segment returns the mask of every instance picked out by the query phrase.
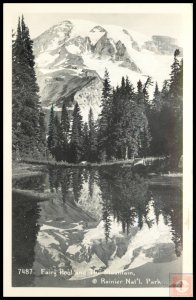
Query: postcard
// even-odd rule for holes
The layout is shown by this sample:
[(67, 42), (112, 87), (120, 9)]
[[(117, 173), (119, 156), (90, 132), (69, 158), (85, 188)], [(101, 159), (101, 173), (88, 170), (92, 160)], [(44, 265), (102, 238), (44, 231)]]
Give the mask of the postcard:
[(22, 4), (6, 3), (4, 10), (4, 296), (81, 296), (120, 296), (124, 297), (141, 296), (168, 296), (172, 297), (193, 296), (192, 243), (192, 70), (192, 3), (119, 4), (90, 3), (72, 4), (28, 3)]

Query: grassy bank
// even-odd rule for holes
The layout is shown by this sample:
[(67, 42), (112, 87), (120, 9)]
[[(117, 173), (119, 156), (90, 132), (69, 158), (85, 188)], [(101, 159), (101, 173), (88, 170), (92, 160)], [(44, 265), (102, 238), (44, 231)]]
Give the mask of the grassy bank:
[[(95, 163), (87, 162), (73, 163), (69, 163), (65, 161), (58, 161), (60, 162), (53, 160), (40, 160), (26, 159), (21, 161), (21, 163), (27, 164), (38, 165), (44, 165), (57, 166), (74, 167), (78, 167), (93, 166), (91, 167), (98, 166), (105, 166), (116, 165), (129, 166), (133, 166), (133, 165), (141, 160), (143, 160), (143, 158), (135, 158), (137, 159), (118, 160), (109, 161), (99, 162), (93, 162)], [(146, 165), (150, 165), (148, 164), (157, 161), (161, 161), (165, 160), (165, 158), (147, 157), (145, 160)]]
[(47, 160), (39, 160), (41, 161), (35, 160), (22, 160), (22, 163), (36, 165), (43, 165), (58, 166), (73, 167), (77, 167), (94, 166), (101, 166), (108, 165), (125, 164), (132, 164), (133, 162), (134, 161), (130, 159), (130, 160), (108, 161), (108, 162), (90, 163), (92, 162), (78, 163), (70, 163), (63, 161), (57, 162), (59, 161)]

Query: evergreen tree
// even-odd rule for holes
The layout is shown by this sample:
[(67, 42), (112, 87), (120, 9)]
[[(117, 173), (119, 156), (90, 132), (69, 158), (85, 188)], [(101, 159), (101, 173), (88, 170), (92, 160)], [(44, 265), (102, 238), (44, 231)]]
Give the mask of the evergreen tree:
[(161, 94), (159, 90), (157, 82), (156, 81), (155, 90), (153, 96), (152, 104), (151, 105), (151, 109), (153, 109), (157, 111), (160, 111), (161, 109)]
[(83, 143), (82, 141), (83, 147), (83, 160), (85, 161), (89, 161), (89, 132), (88, 125), (85, 121), (83, 128)]
[(57, 133), (55, 123), (55, 116), (53, 104), (52, 104), (50, 113), (49, 126), (48, 137), (47, 142), (49, 151), (52, 155), (52, 157), (55, 157), (55, 153), (57, 140)]
[(66, 108), (66, 103), (64, 102), (62, 107), (61, 122), (62, 137), (63, 141), (62, 140), (63, 146), (63, 159), (65, 160), (69, 160), (69, 132), (70, 128), (69, 117), (68, 112)]
[(57, 161), (60, 161), (64, 159), (64, 137), (60, 121), (59, 120), (57, 114), (56, 114), (54, 119), (55, 135), (56, 140), (55, 147), (55, 157)]
[(182, 127), (183, 123), (182, 116), (183, 82), (183, 61), (179, 59), (179, 50), (174, 51), (174, 61), (171, 66), (171, 70), (170, 79), (164, 81), (162, 89), (160, 95), (155, 88), (154, 99), (154, 103), (157, 96), (160, 100), (160, 106), (155, 105), (154, 110), (151, 110), (149, 117), (150, 123), (150, 127), (152, 136), (151, 151), (153, 155), (166, 155), (171, 157), (171, 162), (170, 167), (176, 169), (179, 159), (182, 154)]
[(139, 80), (137, 83), (137, 93), (136, 97), (138, 105), (139, 104), (143, 104), (144, 102), (143, 87), (142, 82)]
[(77, 102), (76, 102), (73, 113), (73, 121), (71, 139), (71, 154), (72, 158), (71, 158), (73, 162), (79, 162), (82, 158), (83, 152), (82, 145), (83, 147), (82, 140), (82, 119), (79, 106)]
[(153, 82), (152, 83), (152, 78), (150, 77), (148, 77), (144, 85), (143, 86), (143, 94), (144, 104), (147, 110), (148, 110), (150, 105), (149, 100), (149, 95), (148, 90), (149, 86), (152, 86)]
[(39, 127), (40, 125), (39, 132), (40, 136), (39, 141), (39, 148), (40, 152), (44, 154), (45, 156), (46, 154), (46, 129), (45, 118), (45, 114), (42, 109), (40, 109), (39, 116)]
[(63, 132), (64, 133), (68, 133), (70, 128), (69, 117), (68, 112), (66, 108), (66, 104), (64, 101), (62, 108), (61, 120), (61, 124)]
[(144, 102), (144, 98), (143, 87), (140, 80), (138, 83), (138, 91), (136, 95), (133, 87), (127, 76), (126, 81), (123, 76), (120, 87), (114, 91), (113, 98), (113, 102), (112, 135), (113, 139), (112, 143), (113, 147), (115, 153), (114, 156), (119, 159), (126, 159), (137, 155), (148, 148), (149, 146), (150, 137), (148, 127), (148, 122), (145, 110)]
[(91, 162), (93, 162), (97, 160), (97, 135), (94, 120), (92, 108), (90, 108), (89, 115), (89, 155), (88, 160)]
[(101, 158), (106, 157), (109, 159), (111, 156), (111, 145), (110, 140), (111, 142), (111, 130), (112, 110), (112, 89), (110, 83), (109, 74), (107, 70), (105, 70), (103, 88), (102, 93), (101, 108), (102, 108), (99, 121), (99, 135), (98, 139), (99, 149), (99, 154)]
[(12, 41), (12, 147), (14, 152), (17, 152), (17, 156), (19, 156), (19, 154), (21, 147), (20, 143), (21, 133), (21, 121), (20, 117), (23, 104), (23, 99), (21, 96), (23, 91), (22, 87), (21, 74), (21, 67), (20, 69), (21, 61), (21, 57), (20, 53), (22, 49), (21, 23), (19, 17), (18, 22), (18, 24), (16, 36), (16, 38), (14, 41), (14, 35), (12, 35), (13, 40)]
[(180, 52), (177, 48), (174, 54), (174, 61), (171, 67), (170, 84), (168, 96), (169, 100), (169, 111), (168, 116), (169, 114), (171, 118), (168, 127), (168, 132), (170, 124), (170, 133), (167, 137), (168, 151), (173, 161), (173, 167), (176, 168), (179, 160), (182, 154), (182, 145), (183, 123), (183, 110), (182, 112), (183, 106), (183, 61), (179, 59)]
[(174, 53), (174, 61), (172, 65), (171, 64), (170, 82), (170, 100), (173, 107), (173, 108), (177, 109), (180, 105), (180, 103), (182, 94), (182, 82), (180, 82), (180, 75), (182, 71), (182, 67), (180, 62), (178, 58), (180, 53), (180, 52), (177, 48)]
[(36, 79), (34, 67), (33, 42), (30, 37), (28, 28), (26, 25), (22, 15), (22, 19), (19, 18), (16, 38), (13, 42), (12, 47), (12, 60), (13, 64), (12, 71), (12, 99), (13, 139), (13, 150), (18, 152), (22, 155), (38, 155), (40, 149), (45, 148), (40, 146), (40, 142), (45, 142), (44, 140), (40, 141), (40, 137), (43, 130), (40, 125), (40, 104), (38, 92), (39, 90)]

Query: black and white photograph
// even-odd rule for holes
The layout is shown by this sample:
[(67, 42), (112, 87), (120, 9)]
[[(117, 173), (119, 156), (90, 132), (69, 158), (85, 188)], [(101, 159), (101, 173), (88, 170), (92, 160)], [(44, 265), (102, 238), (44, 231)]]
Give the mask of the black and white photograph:
[[(10, 103), (8, 110), (10, 123), (6, 128), (10, 140), (5, 147), (9, 148), (10, 168), (10, 186), (6, 190), (10, 196), (9, 208), (10, 216), (9, 221), (5, 221), (10, 227), (10, 288), (14, 297), (21, 288), (30, 288), (28, 296), (32, 295), (30, 291), (51, 288), (61, 288), (61, 295), (90, 288), (91, 295), (97, 296), (94, 291), (107, 288), (109, 294), (115, 296), (115, 289), (119, 288), (119, 295), (126, 289), (127, 295), (132, 296), (134, 291), (144, 293), (159, 288), (163, 295), (178, 296), (192, 296), (191, 233), (192, 220), (191, 183), (191, 131), (185, 131), (184, 126), (191, 128), (191, 47), (192, 4), (186, 4), (106, 4), (81, 4), (81, 10), (72, 4), (5, 4), (4, 19), (6, 26), (7, 49), (5, 67), (9, 62), (10, 68), (4, 72), (10, 72), (9, 96), (4, 101)], [(189, 81), (184, 77), (189, 67)], [(4, 119), (8, 120), (8, 113), (4, 112)]]

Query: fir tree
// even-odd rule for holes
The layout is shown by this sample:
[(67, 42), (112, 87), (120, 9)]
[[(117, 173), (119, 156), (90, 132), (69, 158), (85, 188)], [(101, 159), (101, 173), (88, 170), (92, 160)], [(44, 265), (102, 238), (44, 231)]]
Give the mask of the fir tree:
[(62, 108), (61, 121), (61, 125), (63, 144), (63, 159), (65, 160), (69, 160), (69, 132), (70, 128), (69, 117), (68, 112), (66, 108), (66, 104), (64, 101)]
[(13, 150), (19, 151), (20, 155), (38, 155), (40, 149), (45, 147), (40, 147), (40, 143), (45, 142), (40, 140), (41, 133), (43, 130), (40, 125), (40, 104), (38, 92), (39, 90), (36, 79), (34, 67), (33, 43), (30, 37), (28, 28), (26, 25), (22, 16), (21, 22), (19, 18), (16, 38), (12, 45), (12, 60), (13, 64), (12, 73), (12, 109), (13, 113), (12, 117), (13, 121)]
[(159, 90), (157, 82), (156, 83), (155, 88), (152, 101), (151, 108), (157, 111), (160, 111), (161, 109), (162, 104), (161, 101), (161, 94)]
[(77, 102), (76, 102), (73, 113), (73, 121), (71, 139), (71, 151), (72, 161), (75, 162), (79, 162), (82, 158), (83, 153), (82, 144), (82, 119), (79, 106)]
[(55, 157), (55, 153), (57, 138), (57, 134), (55, 124), (55, 116), (53, 104), (52, 104), (50, 113), (49, 126), (48, 137), (47, 141), (48, 147), (49, 150), (52, 155), (52, 157)]
[(63, 132), (64, 133), (68, 133), (70, 128), (69, 117), (68, 112), (66, 108), (66, 104), (64, 101), (62, 108), (61, 120), (61, 124)]
[(139, 104), (143, 104), (144, 102), (143, 87), (142, 82), (139, 80), (137, 83), (137, 93), (136, 97), (138, 105)]
[(182, 93), (181, 90), (181, 85), (179, 80), (180, 78), (179, 74), (182, 71), (181, 64), (178, 58), (180, 54), (180, 52), (177, 48), (174, 53), (174, 61), (172, 65), (171, 64), (170, 82), (170, 100), (173, 107), (178, 108), (180, 103), (179, 97), (180, 97)]
[(143, 86), (143, 94), (144, 104), (147, 110), (148, 110), (150, 105), (149, 100), (149, 95), (148, 90), (149, 86), (152, 86), (153, 82), (152, 83), (152, 78), (150, 77), (148, 77), (144, 85)]
[(55, 157), (57, 161), (60, 161), (64, 159), (64, 137), (60, 121), (59, 120), (57, 115), (56, 113), (54, 120), (55, 136)]
[(89, 113), (89, 156), (88, 158), (90, 162), (93, 162), (97, 160), (97, 134), (96, 132), (94, 120), (92, 108), (90, 108)]
[(113, 99), (113, 119), (112, 117), (113, 125), (112, 133), (113, 139), (112, 145), (115, 152), (115, 157), (119, 159), (125, 159), (136, 156), (144, 147), (149, 147), (148, 142), (150, 138), (149, 135), (147, 118), (145, 112), (143, 86), (138, 83), (138, 92), (139, 93), (135, 94), (133, 86), (127, 77), (125, 81), (122, 77), (121, 86), (114, 92)]
[[(170, 133), (167, 139), (167, 143), (169, 147), (168, 151), (172, 158), (173, 162), (173, 167), (177, 168), (176, 167), (182, 153), (182, 144), (183, 122), (183, 117), (182, 113), (183, 103), (183, 61), (179, 59), (180, 52), (177, 48), (174, 54), (174, 61), (171, 67), (170, 82), (169, 92), (168, 94), (170, 106), (169, 104), (169, 114), (171, 117), (170, 126)], [(168, 126), (169, 127), (169, 123)]]
[(107, 70), (105, 70), (103, 88), (102, 93), (101, 108), (101, 112), (99, 122), (99, 135), (98, 139), (99, 147), (99, 154), (101, 158), (106, 157), (109, 159), (111, 156), (111, 152), (110, 154), (111, 148), (110, 140), (111, 134), (111, 130), (112, 110), (112, 89), (110, 83), (109, 74)]
[(42, 109), (40, 109), (39, 116), (39, 127), (40, 125), (39, 132), (40, 137), (39, 140), (39, 145), (40, 153), (43, 153), (43, 155), (46, 155), (46, 129), (45, 118), (45, 114)]
[(88, 125), (85, 121), (83, 128), (83, 132), (82, 137), (83, 135), (83, 143), (82, 141), (83, 147), (83, 160), (85, 161), (89, 161), (89, 132)]
[[(14, 152), (17, 152), (17, 156), (19, 156), (19, 154), (21, 147), (20, 143), (21, 133), (21, 119), (20, 119), (22, 107), (23, 107), (23, 100), (22, 96), (23, 88), (22, 90), (21, 72), (22, 74), (21, 69), (20, 67), (21, 63), (21, 58), (20, 53), (22, 49), (21, 23), (19, 17), (18, 21), (18, 25), (17, 30), (16, 37), (17, 38), (12, 40), (12, 147)], [(11, 36), (14, 38), (14, 35)]]
[[(177, 163), (179, 159), (182, 154), (182, 101), (183, 95), (182, 91), (183, 87), (183, 62), (179, 60), (179, 50), (174, 51), (174, 61), (171, 66), (171, 70), (170, 79), (164, 81), (162, 89), (160, 95), (160, 110), (157, 106), (153, 112), (151, 109), (151, 113), (149, 117), (152, 136), (151, 151), (153, 155), (165, 155), (170, 156), (171, 160), (170, 167), (176, 169)], [(155, 99), (155, 93), (154, 96)]]

